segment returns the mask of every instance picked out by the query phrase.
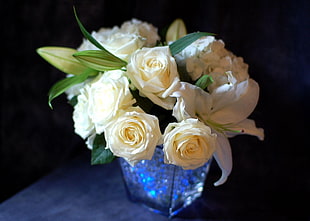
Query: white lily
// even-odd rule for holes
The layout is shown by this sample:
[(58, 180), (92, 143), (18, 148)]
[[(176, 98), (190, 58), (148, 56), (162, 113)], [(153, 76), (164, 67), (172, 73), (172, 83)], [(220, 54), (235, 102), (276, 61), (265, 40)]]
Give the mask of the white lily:
[(211, 127), (218, 136), (217, 141), (217, 147), (213, 155), (222, 171), (222, 177), (213, 185), (217, 186), (224, 183), (232, 170), (232, 157), (230, 144), (227, 138), (240, 134), (247, 134), (257, 136), (260, 140), (264, 140), (264, 133), (262, 128), (256, 128), (254, 121), (246, 118), (252, 113), (257, 103), (259, 94), (259, 86), (253, 79), (246, 79), (248, 80), (233, 84), (225, 84), (219, 87), (210, 94), (196, 86), (185, 82), (181, 82), (181, 87), (170, 96), (178, 98), (176, 104), (173, 110), (173, 116), (179, 121), (189, 117), (194, 117), (199, 119), (207, 125)]

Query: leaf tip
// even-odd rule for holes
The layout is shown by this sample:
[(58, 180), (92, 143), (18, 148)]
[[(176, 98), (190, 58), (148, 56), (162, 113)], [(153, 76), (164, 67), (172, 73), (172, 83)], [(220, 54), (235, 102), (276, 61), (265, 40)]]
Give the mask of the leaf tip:
[(53, 107), (50, 100), (48, 103), (48, 104), (51, 110), (53, 110)]

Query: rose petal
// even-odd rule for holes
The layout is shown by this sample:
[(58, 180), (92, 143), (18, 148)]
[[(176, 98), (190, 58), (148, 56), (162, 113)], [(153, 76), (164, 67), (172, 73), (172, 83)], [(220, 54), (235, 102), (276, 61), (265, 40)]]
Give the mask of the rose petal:
[(122, 157), (132, 165), (133, 165), (140, 160), (144, 160), (145, 159), (150, 160), (152, 157), (157, 144), (160, 139), (162, 135), (159, 126), (158, 118), (156, 116), (145, 113), (140, 107), (130, 107), (125, 110), (120, 109), (117, 117), (114, 118), (106, 125), (104, 133), (107, 144), (106, 145), (111, 151), (115, 156)]
[(91, 150), (92, 150), (93, 146), (93, 143), (96, 136), (96, 133), (94, 133), (88, 137), (85, 143), (86, 143), (87, 148)]
[(213, 155), (219, 166), (222, 171), (222, 174), (220, 179), (213, 184), (216, 186), (217, 186), (221, 185), (226, 182), (227, 179), (231, 172), (232, 168), (232, 156), (230, 144), (228, 140), (223, 134), (217, 133), (217, 145), (218, 143), (216, 150)]
[(137, 50), (131, 57), (130, 61), (127, 66), (127, 74), (133, 85), (139, 90), (140, 94), (144, 96), (149, 98), (152, 102), (164, 108), (169, 110), (173, 109), (176, 99), (169, 96), (178, 86), (179, 80), (180, 82), (176, 63), (173, 57), (172, 57), (168, 46), (161, 46), (163, 47), (147, 48), (142, 48), (141, 50)]

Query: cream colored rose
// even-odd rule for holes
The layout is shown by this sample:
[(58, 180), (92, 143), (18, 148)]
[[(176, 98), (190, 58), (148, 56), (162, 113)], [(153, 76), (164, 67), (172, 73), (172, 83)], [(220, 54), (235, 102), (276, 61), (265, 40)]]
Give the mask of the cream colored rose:
[(164, 159), (165, 163), (172, 164), (180, 166), (184, 169), (195, 169), (201, 166), (207, 162), (212, 156), (216, 148), (216, 134), (212, 133), (210, 128), (198, 120), (196, 119), (190, 118), (185, 120), (178, 123), (170, 123), (167, 127), (164, 134), (164, 145), (163, 143)]
[(121, 30), (128, 33), (137, 34), (144, 38), (145, 39), (145, 43), (144, 46), (151, 47), (155, 46), (158, 40), (160, 40), (160, 38), (157, 32), (157, 28), (153, 26), (153, 25), (146, 22), (143, 22), (137, 19), (133, 19), (129, 21), (123, 23), (121, 27)]
[(82, 88), (80, 90), (80, 94), (77, 98), (78, 101), (76, 105), (74, 106), (73, 117), (75, 132), (75, 133), (79, 135), (84, 139), (91, 135), (95, 130), (94, 124), (88, 114), (89, 100), (89, 92), (88, 94), (89, 89), (89, 85), (87, 84)]
[(163, 47), (143, 48), (135, 52), (132, 56), (128, 65), (127, 66), (127, 73), (134, 86), (138, 89), (141, 95), (149, 98), (153, 102), (158, 105), (166, 109), (172, 109), (176, 99), (169, 96), (178, 86), (180, 82), (176, 64), (174, 58), (172, 57), (168, 45)]
[(116, 70), (112, 71), (109, 71), (99, 75), (91, 84), (88, 90), (88, 115), (91, 120), (95, 126), (96, 133), (101, 134), (104, 130), (106, 124), (116, 116), (117, 112), (121, 109), (125, 109), (135, 103), (135, 101), (129, 89), (129, 83), (127, 77), (124, 76), (124, 72), (120, 70)]
[(156, 146), (161, 138), (161, 134), (157, 117), (145, 113), (141, 108), (137, 107), (132, 107), (128, 109), (120, 111), (119, 115), (111, 122), (105, 130), (105, 137), (107, 142), (107, 146), (115, 156), (122, 157), (128, 162), (132, 165), (134, 165), (141, 160), (145, 159), (149, 161), (152, 157)]
[(91, 150), (93, 149), (93, 144), (95, 139), (97, 135), (95, 132), (94, 133), (90, 135), (87, 139), (85, 143), (87, 148)]
[[(146, 39), (145, 39), (136, 33), (130, 33), (122, 30), (118, 27), (115, 26), (114, 28), (110, 29), (105, 28), (101, 28), (98, 32), (93, 31), (91, 34), (103, 47), (113, 54), (122, 59), (127, 61), (129, 57), (133, 52), (142, 47), (145, 43)], [(79, 51), (86, 50), (98, 50), (98, 48), (91, 43), (85, 39), (81, 45), (78, 49)]]
[[(87, 79), (83, 82), (72, 86), (65, 91), (66, 95), (67, 95), (67, 99), (70, 101), (73, 97), (77, 96), (81, 93), (81, 89), (88, 83), (91, 81), (89, 78)], [(69, 74), (65, 77), (71, 77), (75, 75), (73, 75)]]

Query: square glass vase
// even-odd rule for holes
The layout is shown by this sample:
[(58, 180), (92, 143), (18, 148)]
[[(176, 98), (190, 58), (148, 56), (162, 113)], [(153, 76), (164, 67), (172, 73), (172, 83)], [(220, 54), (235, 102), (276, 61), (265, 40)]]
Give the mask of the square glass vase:
[(164, 157), (162, 149), (159, 145), (156, 149), (152, 160), (143, 160), (134, 166), (132, 166), (126, 162), (123, 158), (119, 158), (119, 161), (122, 172), (124, 182), (128, 197), (131, 201), (145, 206), (155, 212), (171, 218), (177, 214), (187, 206), (194, 202), (197, 198), (201, 196), (204, 187), (204, 183), (210, 166), (210, 160), (203, 166), (193, 170), (185, 170), (178, 166), (164, 163)]

